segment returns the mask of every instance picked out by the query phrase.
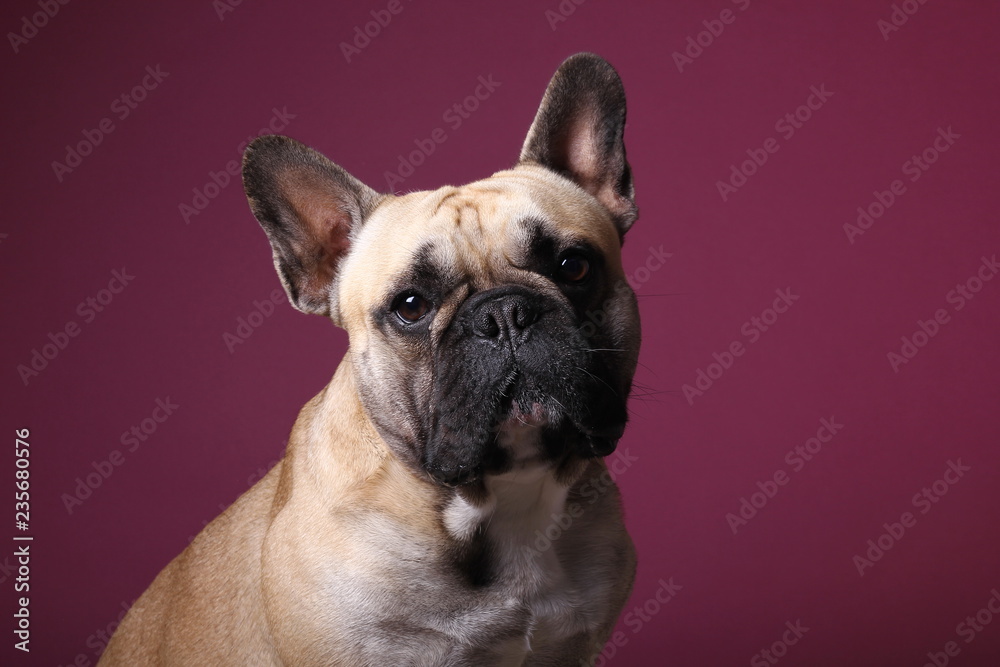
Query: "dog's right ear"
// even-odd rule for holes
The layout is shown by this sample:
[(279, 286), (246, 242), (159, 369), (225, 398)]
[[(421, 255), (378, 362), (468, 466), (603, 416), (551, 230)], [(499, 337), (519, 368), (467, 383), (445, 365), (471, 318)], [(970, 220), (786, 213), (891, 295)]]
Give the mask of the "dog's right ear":
[(340, 263), (349, 251), (353, 235), (383, 197), (319, 153), (292, 139), (277, 135), (265, 135), (254, 140), (245, 150), (242, 170), (244, 187), (252, 212), (266, 233), (272, 248), (275, 267), (293, 306), (304, 312), (330, 316), (337, 324), (336, 286)]
[(631, 169), (627, 161), (624, 143), (626, 108), (625, 92), (619, 75), (607, 61), (593, 53), (579, 53), (564, 61), (552, 78), (522, 148), (520, 163), (535, 163), (567, 177), (596, 198), (611, 214), (622, 237), (637, 217)]

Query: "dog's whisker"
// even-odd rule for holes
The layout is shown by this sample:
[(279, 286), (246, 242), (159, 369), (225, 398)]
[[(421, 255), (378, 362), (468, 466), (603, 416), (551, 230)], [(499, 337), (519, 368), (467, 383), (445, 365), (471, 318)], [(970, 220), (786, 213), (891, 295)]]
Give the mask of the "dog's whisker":
[(586, 374), (601, 382), (611, 390), (616, 397), (620, 394), (609, 384), (605, 380), (581, 367), (577, 366), (576, 368)]

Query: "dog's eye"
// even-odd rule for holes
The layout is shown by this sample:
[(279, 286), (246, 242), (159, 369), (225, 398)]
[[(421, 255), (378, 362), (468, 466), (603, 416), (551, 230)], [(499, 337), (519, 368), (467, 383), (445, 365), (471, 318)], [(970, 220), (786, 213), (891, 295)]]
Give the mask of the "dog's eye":
[(404, 293), (397, 298), (395, 304), (395, 313), (404, 323), (411, 324), (416, 322), (423, 318), (430, 308), (428, 301), (419, 295), (411, 293)]
[(588, 277), (591, 267), (590, 263), (584, 256), (577, 254), (572, 254), (564, 257), (560, 262), (558, 270), (558, 276), (562, 281), (570, 283), (579, 283), (583, 281)]

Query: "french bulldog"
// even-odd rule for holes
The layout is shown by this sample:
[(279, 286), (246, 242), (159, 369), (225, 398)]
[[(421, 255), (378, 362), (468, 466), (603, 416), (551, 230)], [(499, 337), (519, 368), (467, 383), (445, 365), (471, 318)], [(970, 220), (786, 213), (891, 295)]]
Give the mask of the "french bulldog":
[(262, 136), (246, 149), (242, 175), (251, 210), (268, 237), (278, 275), (294, 308), (329, 318), (349, 334), (349, 348), (329, 384), (300, 411), (282, 460), (171, 561), (129, 611), (103, 655), (100, 665), (334, 665), (346, 667), (416, 665), (589, 665), (600, 653), (630, 593), (636, 565), (635, 549), (624, 525), (620, 496), (603, 459), (614, 451), (626, 425), (628, 397), (640, 345), (637, 301), (624, 276), (620, 246), (638, 214), (623, 141), (626, 107), (621, 79), (605, 59), (581, 53), (566, 60), (552, 78), (514, 167), (467, 185), (397, 195), (377, 193), (319, 153), (283, 135)]

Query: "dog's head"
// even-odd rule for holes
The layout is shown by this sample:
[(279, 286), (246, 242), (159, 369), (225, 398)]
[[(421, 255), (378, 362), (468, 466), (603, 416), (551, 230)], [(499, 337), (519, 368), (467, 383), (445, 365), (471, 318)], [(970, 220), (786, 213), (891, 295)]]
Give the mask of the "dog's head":
[(327, 316), (349, 332), (353, 368), (362, 403), (381, 436), (402, 460), (444, 484), (458, 485), (529, 462), (605, 456), (613, 451), (627, 421), (626, 405), (639, 347), (638, 311), (621, 265), (621, 241), (637, 214), (623, 140), (626, 98), (618, 75), (606, 61), (589, 53), (569, 58), (553, 76), (515, 167), (468, 185), (394, 196), (376, 193), (318, 153), (288, 138), (268, 135), (251, 143), (244, 158), (243, 177), (251, 208), (270, 239), (276, 268), (294, 307)]

